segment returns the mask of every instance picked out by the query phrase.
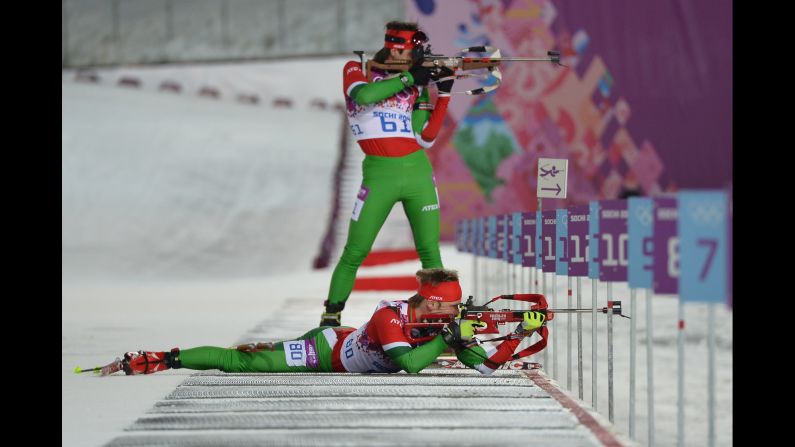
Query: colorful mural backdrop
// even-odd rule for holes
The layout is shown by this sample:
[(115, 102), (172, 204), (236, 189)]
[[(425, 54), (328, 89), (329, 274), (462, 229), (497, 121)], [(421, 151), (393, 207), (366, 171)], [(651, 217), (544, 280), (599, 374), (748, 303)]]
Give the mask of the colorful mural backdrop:
[[(515, 62), (502, 64), (502, 86), (483, 96), (453, 95), (444, 129), (428, 153), (435, 168), (441, 203), (443, 240), (453, 240), (456, 221), (468, 217), (537, 210), (536, 177), (538, 158), (565, 158), (569, 160), (569, 194), (565, 200), (544, 200), (544, 209), (563, 208), (595, 200), (614, 199), (630, 193), (653, 196), (683, 187), (727, 187), (731, 181), (731, 6), (719, 0), (706, 0), (696, 5), (681, 1), (635, 2), (628, 0), (597, 2), (533, 0), (406, 0), (408, 20), (417, 21), (430, 37), (434, 54), (457, 55), (460, 48), (484, 44), (499, 48), (503, 56), (543, 57), (551, 49), (560, 50), (565, 68), (542, 62)], [(493, 80), (458, 80), (454, 92), (493, 82)]]

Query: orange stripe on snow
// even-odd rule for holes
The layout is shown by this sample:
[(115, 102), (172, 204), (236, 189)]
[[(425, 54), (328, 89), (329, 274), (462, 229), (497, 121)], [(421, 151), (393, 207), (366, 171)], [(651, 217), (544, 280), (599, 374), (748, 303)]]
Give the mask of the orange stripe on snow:
[(371, 251), (361, 265), (364, 266), (369, 266), (380, 265), (411, 260), (419, 259), (418, 255), (415, 249), (394, 250)]
[(622, 447), (623, 445), (613, 434), (604, 427), (589, 413), (574, 400), (569, 397), (547, 379), (545, 375), (535, 371), (524, 372), (535, 384), (547, 392), (550, 396), (556, 400), (565, 408), (571, 411), (581, 424), (587, 428), (605, 447)]

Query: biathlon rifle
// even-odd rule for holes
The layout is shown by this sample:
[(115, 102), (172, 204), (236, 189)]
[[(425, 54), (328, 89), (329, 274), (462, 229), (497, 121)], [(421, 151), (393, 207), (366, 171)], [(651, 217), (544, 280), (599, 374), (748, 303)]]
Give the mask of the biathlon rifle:
[[(479, 95), (487, 93), (498, 88), (502, 80), (502, 74), (499, 69), (501, 63), (507, 61), (536, 62), (541, 61), (551, 62), (553, 65), (566, 67), (560, 61), (560, 51), (547, 51), (547, 57), (538, 58), (526, 57), (502, 57), (499, 49), (488, 46), (476, 46), (460, 49), (461, 56), (448, 56), (432, 53), (431, 45), (427, 45), (422, 52), (422, 60), (421, 65), (431, 69), (433, 82), (439, 82), (451, 79), (474, 77), (487, 79), (491, 77), (495, 80), (493, 84), (474, 89), (451, 93), (461, 93), (469, 95)], [(368, 78), (372, 80), (372, 68), (392, 72), (399, 72), (408, 71), (413, 65), (412, 61), (401, 61), (387, 60), (382, 63), (371, 60), (364, 61), (364, 51), (354, 51), (364, 63)], [(484, 76), (475, 74), (460, 73), (444, 77), (441, 69), (445, 67), (456, 72), (483, 69), (488, 70), (489, 75)], [(480, 53), (482, 56), (463, 56), (469, 53)]]
[[(537, 332), (541, 338), (537, 342), (513, 355), (512, 359), (519, 359), (537, 353), (546, 347), (549, 332), (547, 326), (547, 322), (553, 320), (557, 313), (585, 313), (594, 311), (589, 308), (571, 308), (549, 309), (545, 296), (541, 294), (514, 294), (497, 296), (482, 305), (475, 305), (473, 297), (469, 296), (468, 300), (460, 306), (460, 314), (455, 317), (444, 314), (426, 314), (420, 322), (406, 323), (403, 331), (411, 343), (421, 343), (428, 342), (441, 332), (443, 328), (457, 318), (476, 321), (486, 323), (486, 328), (476, 329), (475, 334), (499, 334), (499, 325), (524, 321), (524, 313), (528, 311), (537, 311), (545, 315), (545, 320), (540, 328), (529, 332), (512, 333), (502, 337), (481, 340), (474, 338), (468, 345), (480, 344), (484, 341), (493, 342), (510, 339), (523, 338)], [(524, 302), (530, 304), (529, 308), (520, 310), (506, 309), (495, 310), (488, 305), (500, 299)], [(609, 301), (607, 306), (596, 311), (607, 315), (608, 312), (627, 318), (622, 312), (621, 301)]]

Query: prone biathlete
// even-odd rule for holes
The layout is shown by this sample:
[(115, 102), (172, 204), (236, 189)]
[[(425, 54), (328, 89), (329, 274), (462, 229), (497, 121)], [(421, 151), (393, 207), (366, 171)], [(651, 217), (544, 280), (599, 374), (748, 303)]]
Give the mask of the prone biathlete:
[[(149, 374), (175, 368), (184, 368), (196, 370), (218, 369), (225, 372), (311, 372), (394, 373), (402, 371), (417, 373), (431, 364), (443, 352), (451, 346), (462, 364), (489, 375), (510, 359), (523, 338), (507, 339), (487, 351), (480, 345), (463, 347), (475, 334), (476, 328), (486, 326), (480, 321), (456, 319), (431, 340), (421, 343), (412, 343), (403, 330), (407, 323), (420, 321), (427, 314), (457, 316), (461, 300), (461, 290), (456, 271), (441, 269), (424, 269), (417, 272), (419, 285), (418, 292), (407, 300), (381, 301), (369, 321), (357, 329), (350, 327), (321, 327), (313, 329), (296, 339), (272, 343), (259, 343), (259, 350), (246, 350), (207, 346), (181, 350), (177, 348), (167, 351), (137, 351), (124, 353), (121, 368), (128, 375)], [(541, 312), (527, 311), (516, 329), (515, 333), (528, 335), (542, 326), (545, 317)]]

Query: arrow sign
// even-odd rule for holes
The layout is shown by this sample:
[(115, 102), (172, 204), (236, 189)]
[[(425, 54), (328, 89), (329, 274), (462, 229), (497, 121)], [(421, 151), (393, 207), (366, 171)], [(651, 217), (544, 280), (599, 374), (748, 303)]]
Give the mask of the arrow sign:
[(542, 198), (551, 198), (562, 199), (566, 198), (567, 192), (568, 159), (562, 159), (540, 158), (538, 162), (537, 193), (537, 197)]
[(557, 197), (561, 191), (562, 190), (559, 184), (556, 184), (556, 188), (541, 188), (542, 191), (555, 191), (555, 196)]

